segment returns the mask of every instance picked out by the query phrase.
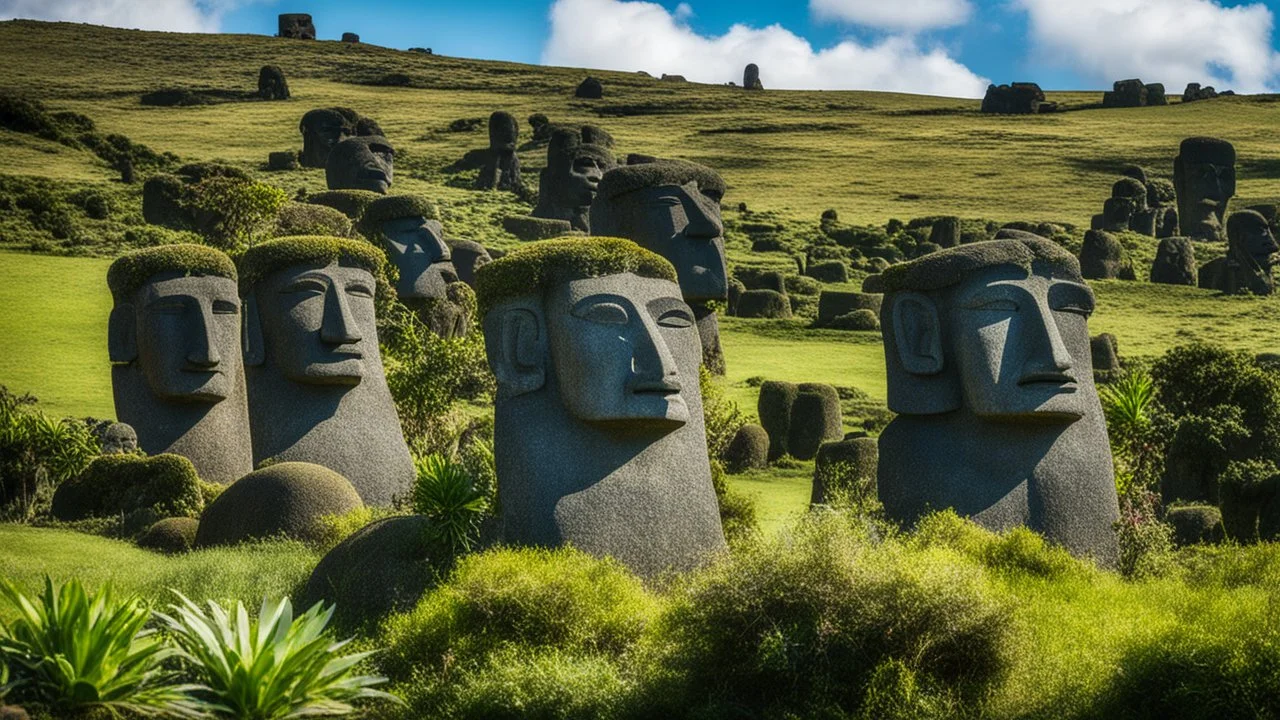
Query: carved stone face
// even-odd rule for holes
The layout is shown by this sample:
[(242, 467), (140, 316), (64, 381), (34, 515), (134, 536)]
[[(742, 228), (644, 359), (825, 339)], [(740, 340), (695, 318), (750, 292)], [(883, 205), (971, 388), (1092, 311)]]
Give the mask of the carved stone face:
[(1095, 307), (1092, 292), (1083, 284), (1032, 274), (1029, 278), (1019, 267), (996, 267), (981, 271), (956, 288), (951, 296), (950, 331), (965, 404), (978, 416), (996, 420), (1034, 420), (1071, 423), (1084, 416), (1088, 408), (1090, 340), (1086, 321)]
[(217, 403), (227, 398), (235, 387), (242, 363), (239, 349), (240, 319), (240, 302), (235, 281), (227, 278), (203, 276), (175, 277), (176, 273), (165, 273), (147, 283), (135, 294), (136, 334), (139, 365), (153, 394), (167, 400), (203, 403)]
[(1229, 240), (1232, 253), (1238, 257), (1248, 257), (1255, 267), (1266, 269), (1275, 264), (1273, 257), (1280, 249), (1268, 225), (1264, 222), (1256, 223), (1238, 223), (1231, 226), (1232, 231)]
[(389, 190), (393, 181), (394, 150), (385, 139), (379, 136), (367, 136), (344, 139), (332, 150), (326, 164), (326, 180), (330, 190), (348, 189), (355, 190), (366, 190), (384, 194)]
[(390, 261), (398, 268), (400, 277), (396, 292), (400, 298), (440, 298), (445, 296), (447, 285), (459, 279), (451, 261), (450, 247), (444, 242), (442, 225), (438, 221), (417, 217), (388, 220), (382, 224), (383, 241)]
[(1180, 222), (1183, 234), (1193, 237), (1221, 237), (1226, 209), (1229, 201), (1235, 195), (1236, 177), (1234, 166), (1201, 162), (1184, 162), (1179, 164), (1177, 176), (1180, 213)]
[(138, 440), (136, 432), (132, 426), (124, 423), (114, 423), (105, 430), (102, 445), (102, 454), (106, 455), (117, 454), (132, 454), (138, 451)]
[(495, 113), (490, 117), (489, 127), (490, 145), (491, 149), (505, 153), (513, 153), (516, 148), (518, 137), (518, 126), (514, 118), (508, 114), (502, 113)]
[(303, 150), (304, 159), (310, 159), (309, 166), (323, 166), (335, 146), (349, 137), (350, 128), (342, 117), (336, 113), (318, 112), (306, 115), (301, 124), (304, 145)]
[(668, 281), (621, 274), (569, 282), (551, 292), (544, 304), (553, 369), (559, 381), (561, 399), (571, 415), (590, 423), (650, 424), (674, 428), (689, 422), (689, 407), (682, 394), (697, 391), (701, 347), (693, 313), (681, 298), (677, 285)]
[(575, 157), (564, 178), (562, 190), (567, 202), (572, 205), (581, 206), (590, 205), (595, 197), (600, 180), (607, 168), (603, 167), (599, 160), (592, 156), (582, 155)]
[(620, 234), (669, 260), (677, 270), (682, 294), (686, 301), (694, 302), (726, 299), (728, 290), (726, 260), (719, 198), (702, 193), (693, 181), (682, 186), (670, 185), (646, 188), (630, 193), (615, 200), (620, 220)]
[(380, 362), (377, 349), (374, 301), (375, 279), (367, 270), (333, 264), (326, 266), (296, 266), (277, 271), (255, 286), (254, 293), (268, 363), (274, 364), (286, 379), (296, 383), (358, 385), (368, 372), (368, 363)]

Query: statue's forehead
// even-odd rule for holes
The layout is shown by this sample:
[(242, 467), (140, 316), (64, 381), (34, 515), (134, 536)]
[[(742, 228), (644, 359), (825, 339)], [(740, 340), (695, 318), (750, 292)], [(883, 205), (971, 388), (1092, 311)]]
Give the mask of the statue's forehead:
[(272, 273), (269, 282), (278, 284), (288, 282), (306, 275), (315, 276), (320, 275), (335, 280), (347, 280), (358, 279), (373, 282), (373, 274), (361, 267), (342, 265), (337, 260), (326, 263), (321, 262), (309, 263), (298, 263), (278, 270)]
[(572, 305), (582, 300), (595, 295), (614, 295), (624, 297), (639, 305), (643, 305), (657, 299), (670, 297), (682, 301), (682, 297), (677, 283), (668, 280), (643, 277), (630, 273), (621, 273), (599, 277), (571, 280), (553, 289), (552, 297)]
[(1066, 285), (1076, 286), (1088, 291), (1088, 286), (1074, 276), (1068, 276), (1059, 269), (1037, 262), (1029, 272), (1027, 268), (1011, 264), (1005, 264), (981, 268), (967, 274), (961, 282), (954, 286), (955, 295), (962, 296), (994, 285), (1020, 287), (1032, 291), (1047, 291), (1051, 286)]
[(153, 275), (141, 288), (141, 297), (147, 299), (181, 295), (185, 296), (202, 297), (237, 298), (238, 294), (237, 282), (229, 278), (209, 275), (187, 275), (180, 270)]

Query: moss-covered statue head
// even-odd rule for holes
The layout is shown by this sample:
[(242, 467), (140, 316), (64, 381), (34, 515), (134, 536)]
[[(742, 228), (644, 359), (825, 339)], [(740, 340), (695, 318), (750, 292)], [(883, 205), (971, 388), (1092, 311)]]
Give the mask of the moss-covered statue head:
[(338, 143), (329, 154), (325, 167), (327, 185), (330, 190), (366, 190), (385, 195), (393, 183), (394, 159), (395, 152), (390, 143), (383, 136), (360, 136), (347, 138)]
[(324, 168), (330, 153), (337, 144), (356, 134), (355, 127), (356, 118), (345, 112), (343, 108), (322, 108), (312, 110), (304, 114), (299, 123), (299, 130), (303, 137), (303, 149), (299, 160), (304, 167)]
[(434, 205), (424, 198), (410, 195), (396, 195), (382, 198), (369, 205), (362, 218), (359, 227), (365, 237), (385, 250), (390, 261), (400, 271), (396, 294), (402, 299), (444, 298), (447, 284), (458, 281), (458, 275), (452, 264), (450, 246), (444, 241), (444, 232)]
[(661, 161), (615, 168), (603, 175), (591, 213), (591, 231), (599, 235), (625, 237), (666, 258), (676, 267), (685, 300), (692, 302), (727, 299), (727, 273), (720, 203), (725, 192), (725, 183), (716, 172), (701, 165), (677, 160)]

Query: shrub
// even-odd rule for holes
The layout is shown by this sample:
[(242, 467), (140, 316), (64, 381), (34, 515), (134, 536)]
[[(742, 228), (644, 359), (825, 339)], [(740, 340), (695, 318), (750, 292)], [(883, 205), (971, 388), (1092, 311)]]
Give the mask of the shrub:
[(738, 302), (737, 315), (744, 318), (790, 318), (792, 314), (787, 297), (773, 290), (748, 290), (742, 294)]
[(0, 654), (14, 667), (19, 700), (41, 703), (60, 711), (99, 707), (149, 714), (160, 712), (189, 715), (195, 707), (162, 669), (162, 663), (173, 654), (146, 625), (151, 615), (139, 598), (118, 598), (108, 584), (95, 593), (87, 592), (76, 579), (57, 586), (46, 576), (44, 591), (39, 598), (29, 599), (7, 580), (0, 578), (0, 597), (12, 605), (17, 617), (9, 623), (0, 623)]
[(94, 517), (145, 515), (151, 522), (168, 517), (198, 517), (204, 507), (201, 484), (193, 464), (186, 458), (172, 453), (149, 457), (134, 455), (106, 455), (95, 458), (80, 476), (61, 485), (53, 497), (52, 514), (60, 520), (78, 520)]
[(833, 386), (817, 383), (806, 383), (798, 386), (792, 407), (786, 447), (788, 453), (800, 460), (814, 459), (823, 442), (840, 439), (842, 435), (842, 424), (841, 405), (838, 392)]
[(877, 331), (881, 329), (878, 315), (875, 311), (868, 309), (860, 309), (853, 312), (835, 317), (830, 323), (829, 327), (833, 329), (851, 331)]
[(194, 664), (198, 683), (190, 691), (206, 701), (205, 708), (239, 718), (267, 720), (303, 717), (311, 715), (346, 715), (354, 712), (351, 703), (363, 700), (397, 700), (394, 696), (372, 689), (386, 679), (356, 673), (353, 667), (373, 653), (369, 652), (343, 656), (339, 654), (347, 642), (333, 642), (325, 631), (334, 610), (318, 604), (296, 618), (288, 598), (273, 602), (265, 599), (256, 618), (251, 620), (243, 604), (238, 602), (232, 612), (210, 600), (207, 612), (180, 594), (180, 604), (171, 607), (172, 615), (159, 615), (185, 658)]
[(452, 556), (468, 552), (478, 539), (481, 522), (488, 512), (489, 507), (485, 493), (477, 487), (473, 478), (463, 465), (441, 455), (435, 454), (414, 459), (416, 476), (412, 491), (412, 504), (414, 512), (430, 520), (428, 541), (433, 546)]
[(1259, 367), (1251, 354), (1202, 343), (1173, 348), (1154, 363), (1151, 374), (1160, 404), (1176, 417), (1203, 413), (1218, 406), (1233, 405), (1242, 409), (1244, 425), (1258, 451), (1270, 457), (1280, 457), (1280, 379)]
[(30, 520), (39, 512), (46, 510), (56, 486), (79, 474), (100, 451), (100, 442), (83, 422), (67, 419), (55, 420), (36, 409), (36, 398), (29, 396), (16, 396), (0, 385), (0, 517), (13, 520)]
[(699, 369), (700, 390), (702, 397), (709, 457), (720, 458), (742, 426), (747, 422), (736, 404), (726, 398), (723, 388), (717, 383), (708, 369), (704, 366)]
[(1277, 490), (1280, 486), (1280, 470), (1269, 460), (1250, 459), (1229, 462), (1220, 479), (1222, 523), (1227, 536), (1238, 542), (1254, 542), (1260, 538), (1269, 539), (1273, 529), (1259, 526), (1264, 505), (1277, 496)]
[(187, 552), (194, 546), (199, 522), (195, 518), (183, 517), (175, 517), (162, 520), (153, 524), (138, 538), (137, 543), (139, 547), (169, 554)]
[(598, 560), (571, 548), (551, 550), (527, 548), (495, 550), (462, 558), (447, 581), (424, 598), (412, 612), (390, 618), (383, 626), (386, 652), (379, 660), (385, 672), (397, 682), (424, 677), (433, 678), (452, 669), (473, 666), (505, 647), (520, 647), (527, 651), (556, 649), (573, 654), (613, 657), (629, 652), (657, 611), (657, 601), (646, 592), (640, 580), (613, 559)]
[(282, 206), (276, 218), (276, 224), (273, 234), (278, 237), (309, 235), (317, 235), (339, 237), (351, 236), (352, 224), (348, 217), (336, 209), (322, 205), (289, 202)]
[(878, 444), (874, 438), (861, 437), (834, 442), (824, 443), (817, 452), (810, 504), (825, 504), (845, 507), (869, 513), (877, 510), (877, 480)]
[(203, 218), (199, 228), (210, 244), (228, 252), (243, 250), (269, 234), (278, 214), (288, 200), (287, 194), (275, 186), (229, 177), (211, 176), (190, 188), (189, 207), (197, 218)]
[(263, 466), (230, 485), (205, 510), (200, 520), (196, 541), (197, 547), (232, 545), (249, 541), (283, 537), (313, 543), (320, 541), (324, 532), (322, 517), (349, 513), (363, 505), (360, 495), (348, 480), (337, 472), (317, 464), (298, 462), (274, 462)]
[(731, 474), (741, 473), (748, 470), (768, 467), (769, 437), (763, 427), (753, 424), (744, 424), (739, 429), (723, 452), (722, 457), (727, 472)]
[(1009, 606), (977, 569), (956, 553), (937, 549), (914, 549), (893, 540), (877, 546), (839, 514), (825, 513), (807, 517), (793, 535), (742, 548), (734, 556), (693, 578), (679, 590), (655, 630), (648, 701), (679, 715), (730, 715), (728, 708), (752, 708), (763, 717), (810, 716), (823, 709), (838, 717), (856, 713), (868, 701), (868, 686), (883, 662), (896, 661), (914, 674), (924, 693), (976, 697), (1000, 677), (1009, 660)]
[(808, 275), (812, 278), (825, 283), (844, 283), (848, 282), (848, 268), (844, 262), (837, 260), (831, 260), (822, 262), (815, 263), (808, 268)]
[(1165, 516), (1174, 531), (1174, 539), (1177, 545), (1184, 546), (1218, 542), (1223, 536), (1223, 521), (1222, 514), (1218, 508), (1210, 505), (1190, 505), (1169, 508)]

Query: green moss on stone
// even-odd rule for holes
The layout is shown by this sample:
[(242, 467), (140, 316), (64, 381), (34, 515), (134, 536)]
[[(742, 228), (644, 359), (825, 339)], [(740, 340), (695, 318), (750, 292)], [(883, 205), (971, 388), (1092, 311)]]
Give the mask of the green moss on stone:
[(597, 197), (610, 199), (648, 187), (672, 185), (680, 186), (694, 181), (702, 193), (717, 199), (722, 198), (726, 190), (725, 182), (714, 170), (698, 164), (681, 160), (661, 160), (655, 162), (614, 168), (605, 174), (599, 184)]
[(314, 235), (341, 237), (349, 236), (352, 228), (352, 222), (346, 215), (334, 208), (322, 205), (292, 202), (283, 207), (277, 217), (275, 237)]
[(160, 273), (177, 272), (185, 276), (214, 276), (237, 280), (236, 266), (224, 252), (205, 246), (196, 244), (173, 244), (134, 251), (123, 255), (113, 262), (108, 271), (107, 279), (108, 285), (116, 302), (125, 302), (152, 277)]
[(330, 207), (337, 210), (345, 215), (354, 222), (360, 220), (364, 213), (371, 204), (385, 196), (366, 190), (331, 190), (311, 195), (307, 199), (308, 203)]
[(242, 295), (248, 293), (253, 286), (277, 270), (300, 265), (327, 265), (336, 261), (341, 265), (362, 268), (370, 272), (381, 286), (386, 282), (384, 267), (387, 259), (381, 250), (363, 242), (344, 238), (317, 236), (295, 236), (276, 239), (252, 247), (244, 253), (240, 261), (240, 290)]
[(676, 271), (669, 261), (629, 240), (604, 237), (583, 237), (546, 241), (523, 247), (478, 269), (476, 273), (476, 289), (482, 316), (499, 303), (519, 297), (542, 294), (549, 289), (571, 281), (631, 272), (642, 277), (677, 281)]
[(383, 222), (406, 218), (421, 217), (427, 219), (438, 219), (438, 213), (435, 205), (425, 198), (417, 195), (393, 195), (379, 198), (368, 205), (357, 224), (357, 228), (361, 234), (370, 239), (380, 238), (380, 227)]
[(958, 283), (971, 273), (985, 268), (1006, 265), (1020, 267), (1030, 273), (1034, 263), (1049, 264), (1057, 276), (1082, 282), (1078, 260), (1072, 254), (1053, 242), (1037, 237), (979, 242), (942, 250), (915, 260), (888, 267), (879, 275), (867, 278), (862, 289), (867, 293), (886, 293), (906, 290), (923, 291), (939, 290)]

